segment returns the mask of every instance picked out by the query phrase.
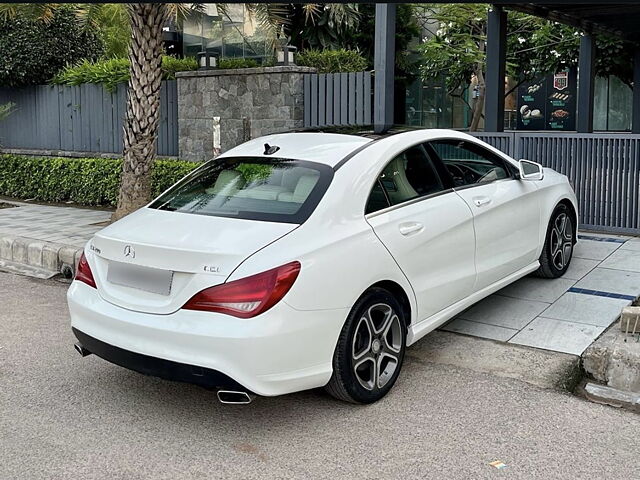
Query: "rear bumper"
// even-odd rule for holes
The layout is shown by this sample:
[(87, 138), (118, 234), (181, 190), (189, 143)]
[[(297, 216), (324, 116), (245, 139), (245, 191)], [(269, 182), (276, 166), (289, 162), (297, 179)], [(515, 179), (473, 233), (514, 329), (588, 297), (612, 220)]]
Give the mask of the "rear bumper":
[(97, 356), (114, 364), (143, 374), (161, 378), (167, 380), (196, 384), (206, 388), (215, 388), (235, 390), (246, 390), (239, 383), (219, 371), (180, 363), (140, 354), (119, 348), (101, 341), (86, 334), (75, 328), (71, 329), (82, 346)]
[[(203, 385), (207, 387), (229, 386), (266, 396), (279, 395), (323, 386), (329, 381), (332, 371), (332, 358), (339, 334), (349, 309), (311, 311), (295, 310), (283, 301), (258, 317), (242, 319), (216, 313), (182, 310), (166, 315), (137, 312), (114, 305), (103, 299), (95, 288), (74, 280), (67, 295), (72, 326), (81, 343), (89, 350), (111, 362), (146, 374)], [(193, 374), (199, 368), (208, 373), (208, 378), (197, 378)], [(100, 344), (91, 346), (92, 339)], [(234, 383), (226, 384), (228, 378)]]

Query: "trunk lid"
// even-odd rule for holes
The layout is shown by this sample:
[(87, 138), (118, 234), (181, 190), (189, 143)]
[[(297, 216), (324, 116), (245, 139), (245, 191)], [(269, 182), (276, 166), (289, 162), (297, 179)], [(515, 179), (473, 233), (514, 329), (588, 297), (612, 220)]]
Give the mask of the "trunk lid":
[(206, 288), (223, 283), (237, 266), (253, 253), (295, 229), (297, 224), (279, 223), (200, 215), (143, 208), (98, 232), (88, 245), (91, 263), (99, 294), (110, 303), (132, 310), (160, 314), (169, 314), (179, 309), (196, 293)]

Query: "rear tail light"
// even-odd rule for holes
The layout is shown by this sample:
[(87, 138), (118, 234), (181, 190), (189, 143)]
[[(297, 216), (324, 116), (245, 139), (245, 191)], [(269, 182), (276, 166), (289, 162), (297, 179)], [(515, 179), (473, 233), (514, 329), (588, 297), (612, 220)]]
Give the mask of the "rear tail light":
[(220, 285), (203, 290), (190, 299), (182, 308), (187, 309), (223, 313), (242, 318), (250, 318), (258, 315), (266, 311), (279, 302), (290, 289), (295, 281), (301, 269), (300, 263), (296, 261), (255, 275)]
[(97, 288), (93, 275), (88, 262), (83, 251), (81, 255), (76, 272), (75, 280), (83, 282), (88, 285), (94, 288)]

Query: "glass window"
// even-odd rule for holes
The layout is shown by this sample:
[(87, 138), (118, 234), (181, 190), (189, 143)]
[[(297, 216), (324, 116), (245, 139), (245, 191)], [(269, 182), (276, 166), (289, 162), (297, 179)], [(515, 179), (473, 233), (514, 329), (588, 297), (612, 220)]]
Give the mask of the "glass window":
[(390, 206), (385, 192), (379, 180), (377, 180), (370, 194), (366, 208), (365, 213), (366, 214), (372, 213), (386, 208)]
[(417, 145), (408, 149), (390, 161), (383, 170), (372, 190), (367, 206), (366, 213), (371, 213), (393, 205), (397, 205), (413, 199), (433, 194), (443, 190), (443, 185), (432, 162), (421, 145)]
[(430, 143), (450, 173), (455, 187), (477, 184), (489, 183), (498, 180), (512, 177), (503, 159), (480, 146), (470, 142), (455, 140), (438, 140)]
[(209, 162), (192, 174), (181, 181), (151, 204), (151, 208), (195, 214), (292, 223), (301, 223), (306, 220), (322, 197), (333, 176), (333, 170), (328, 166), (312, 162), (281, 159), (241, 158), (225, 158)]

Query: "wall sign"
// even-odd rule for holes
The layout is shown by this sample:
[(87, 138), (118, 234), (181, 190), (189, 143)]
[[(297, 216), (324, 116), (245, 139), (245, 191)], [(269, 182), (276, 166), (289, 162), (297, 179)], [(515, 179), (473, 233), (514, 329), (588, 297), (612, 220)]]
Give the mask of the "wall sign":
[(577, 74), (575, 69), (568, 69), (522, 85), (518, 88), (518, 115), (517, 130), (557, 130), (570, 131), (575, 130), (576, 120), (576, 108)]

